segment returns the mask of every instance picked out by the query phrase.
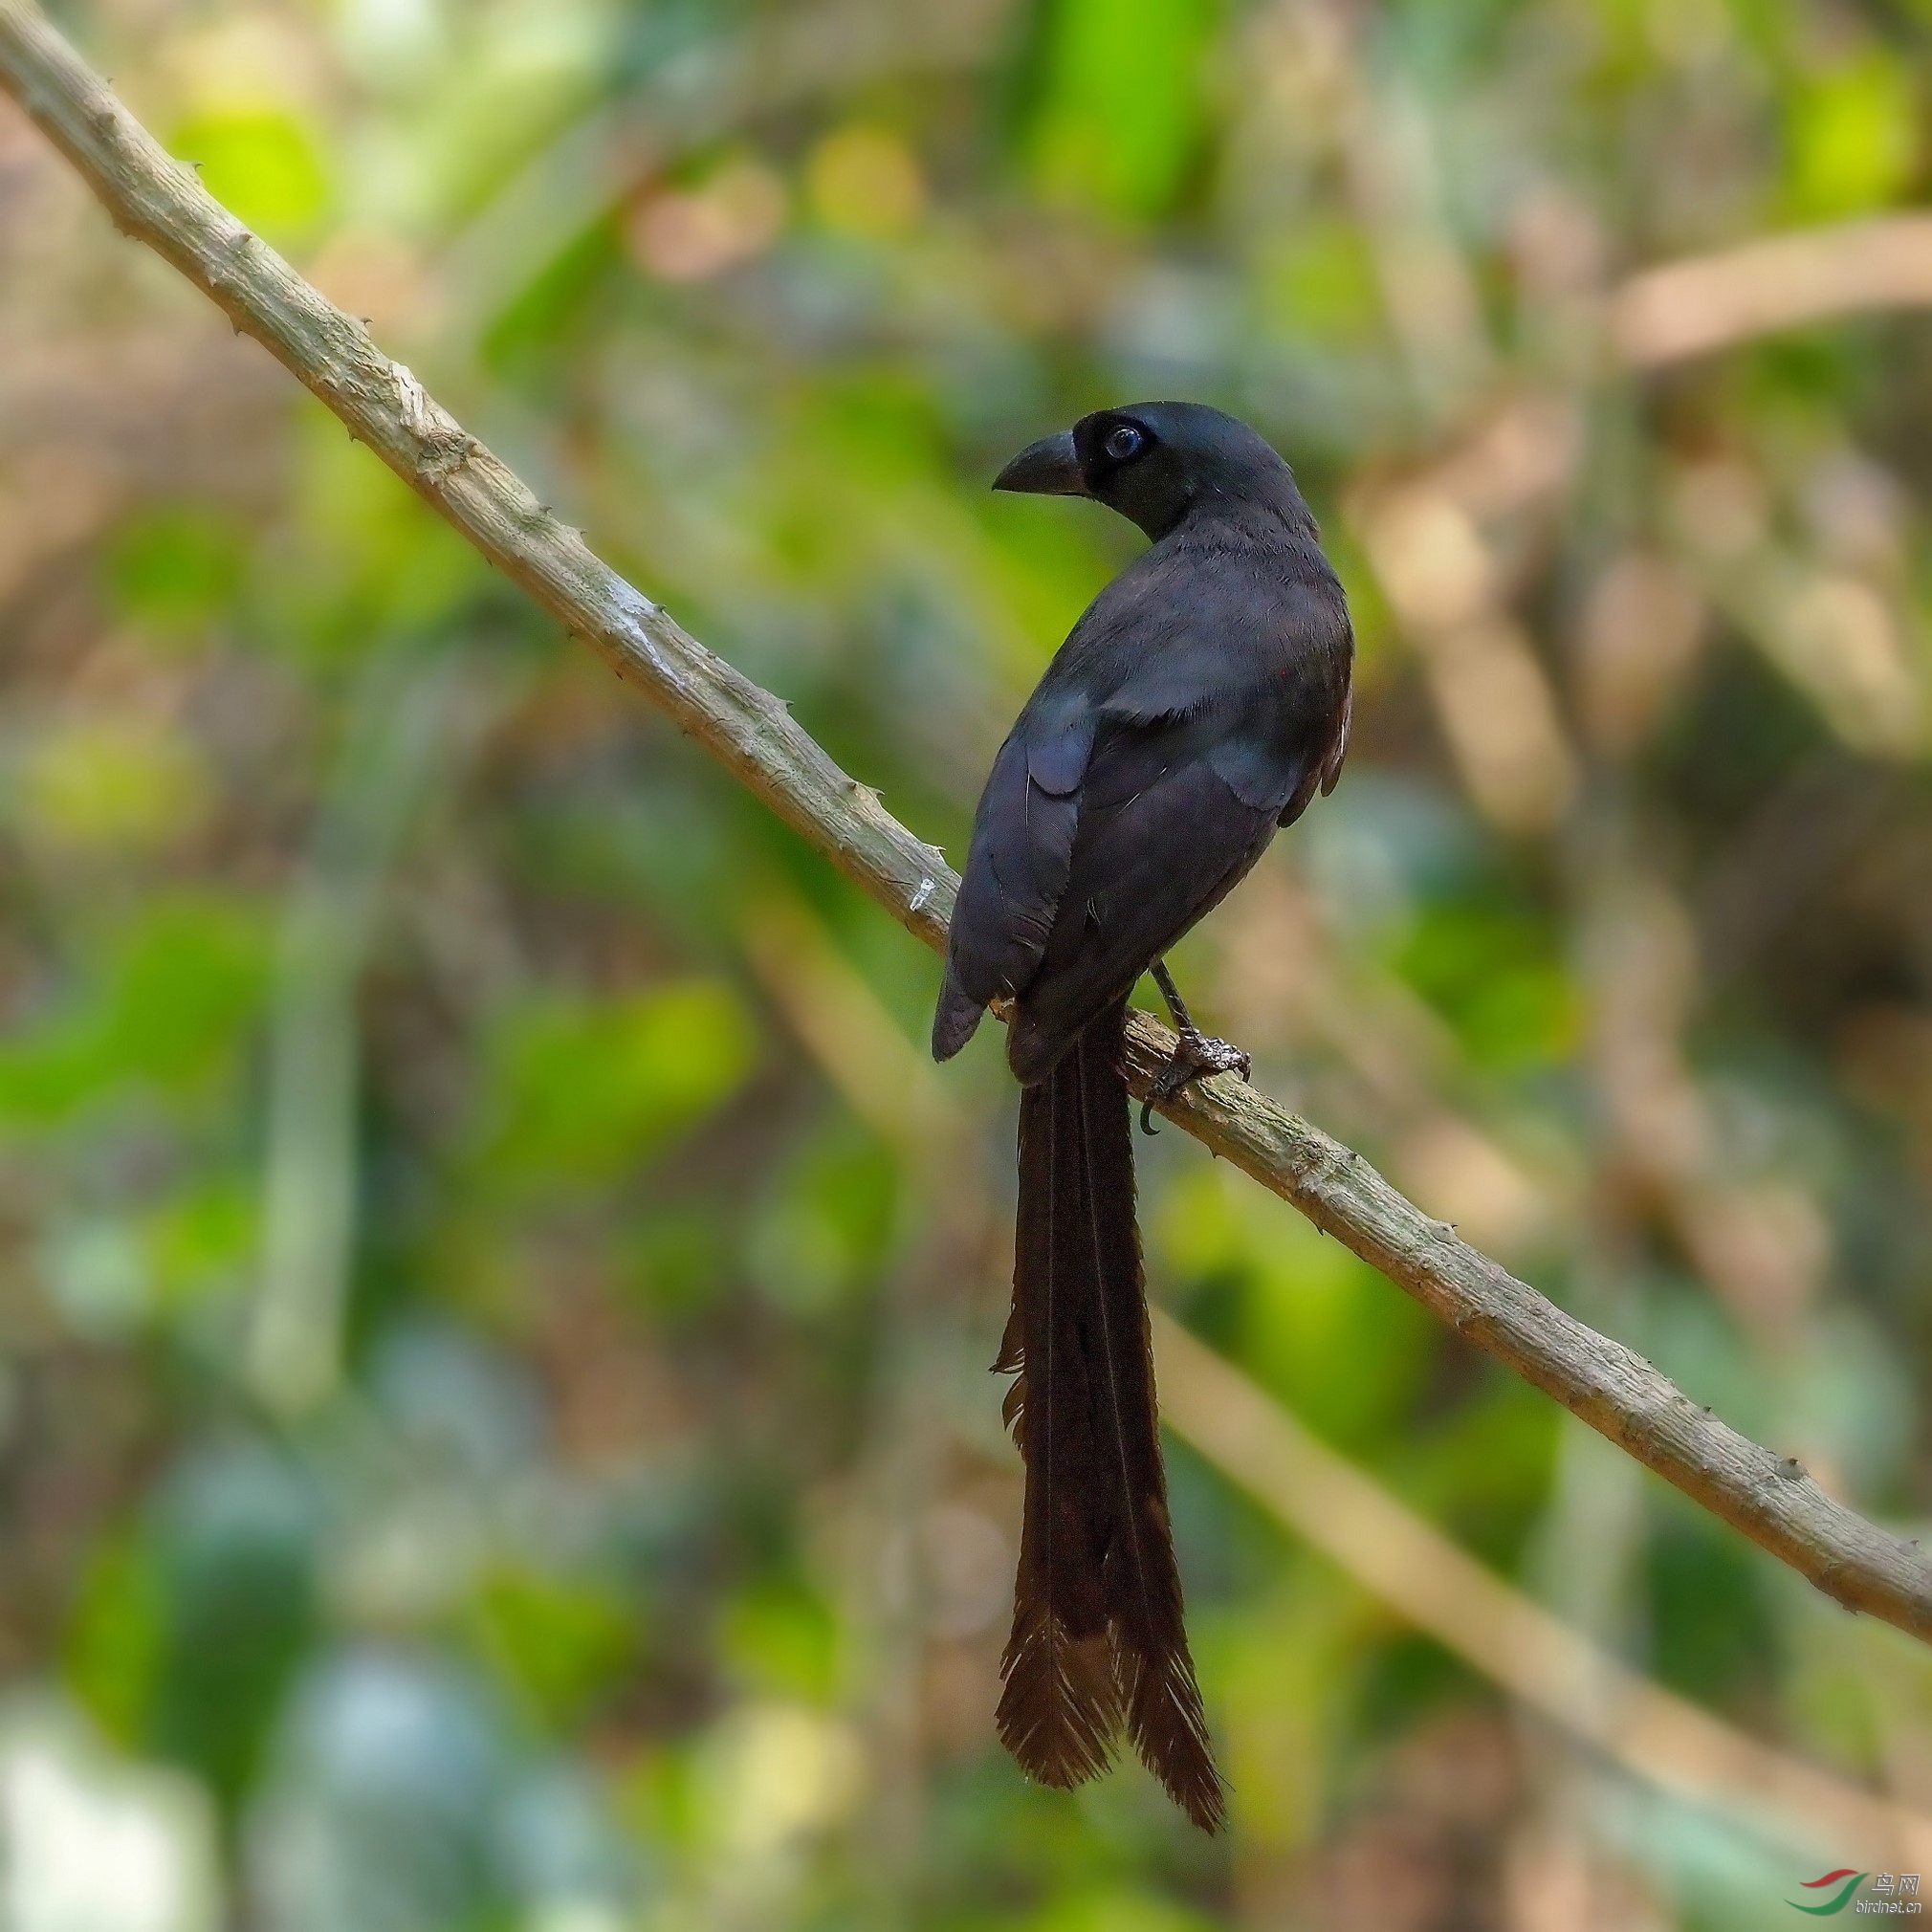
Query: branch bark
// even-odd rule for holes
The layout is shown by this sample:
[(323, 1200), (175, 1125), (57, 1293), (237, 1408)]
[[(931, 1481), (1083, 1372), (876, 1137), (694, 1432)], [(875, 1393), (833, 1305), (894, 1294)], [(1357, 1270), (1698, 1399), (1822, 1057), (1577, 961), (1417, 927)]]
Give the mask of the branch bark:
[[(458, 531), (572, 633), (586, 640), (790, 825), (927, 945), (941, 948), (957, 881), (939, 851), (914, 837), (792, 720), (782, 702), (691, 638), (663, 609), (617, 575), (374, 341), (204, 189), (191, 169), (172, 160), (44, 17), (24, 0), (0, 0), (0, 81), (86, 179), (120, 229), (157, 251), (260, 343)], [(1745, 1438), (1693, 1402), (1636, 1351), (1587, 1328), (1418, 1209), (1356, 1153), (1259, 1092), (1222, 1076), (1162, 1109), (1169, 1119), (1277, 1194), (1486, 1351), (1842, 1604), (1932, 1641), (1932, 1562), (1916, 1545), (1867, 1521), (1824, 1492), (1795, 1461)], [(1129, 1079), (1140, 1096), (1166, 1060), (1173, 1036), (1149, 1015), (1134, 1014), (1129, 1033)]]

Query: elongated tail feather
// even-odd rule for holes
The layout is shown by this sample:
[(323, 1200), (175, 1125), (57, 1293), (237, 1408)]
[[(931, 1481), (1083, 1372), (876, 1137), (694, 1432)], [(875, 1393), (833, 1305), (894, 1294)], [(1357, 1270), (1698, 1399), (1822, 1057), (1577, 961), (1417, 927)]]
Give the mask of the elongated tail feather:
[(1195, 1822), (1212, 1832), (1223, 1818), (1223, 1801), (1186, 1638), (1157, 1434), (1153, 1367), (1137, 1230), (1131, 1121), (1121, 1058), (1124, 1002), (1096, 1020), (1045, 1081), (1022, 1094), (1014, 1308), (997, 1368), (1020, 1372), (1006, 1405), (1027, 1469), (1021, 1553), (999, 1722), (1001, 1739), (1029, 1774), (1053, 1785), (1077, 1784), (1106, 1767), (1120, 1731)]
[(1080, 1191), (1077, 1092), (1058, 1076), (1022, 1093), (1020, 1136), (1021, 1179), (1013, 1309), (998, 1367), (1020, 1372), (1005, 1407), (1027, 1470), (1013, 1627), (1002, 1663), (1004, 1686), (996, 1720), (1001, 1741), (1027, 1774), (1048, 1785), (1070, 1788), (1107, 1768), (1122, 1714), (1102, 1587), (1103, 1549), (1087, 1501), (1095, 1476), (1086, 1348), (1078, 1313), (1091, 1287), (1077, 1275), (1080, 1251), (1065, 1239), (1066, 1206)]
[(1196, 1824), (1212, 1833), (1224, 1818), (1224, 1801), (1186, 1635), (1180, 1577), (1175, 1554), (1158, 1432), (1153, 1363), (1137, 1224), (1131, 1110), (1122, 1065), (1124, 1003), (1102, 1016), (1078, 1042), (1082, 1142), (1087, 1156), (1086, 1234), (1095, 1284), (1094, 1427), (1105, 1444), (1096, 1460), (1103, 1479), (1111, 1484), (1103, 1583), (1129, 1739), (1144, 1763)]

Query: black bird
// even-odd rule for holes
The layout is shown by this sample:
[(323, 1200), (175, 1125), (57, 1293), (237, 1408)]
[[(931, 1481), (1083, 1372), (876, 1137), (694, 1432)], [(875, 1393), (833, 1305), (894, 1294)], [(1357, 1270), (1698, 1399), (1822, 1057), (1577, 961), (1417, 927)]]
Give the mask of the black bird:
[(1074, 1786), (1105, 1769), (1122, 1731), (1193, 1821), (1213, 1832), (1225, 1809), (1185, 1632), (1161, 1459), (1134, 1194), (1131, 1127), (1122, 1056), (1127, 999), (1143, 972), (1153, 969), (1181, 1035), (1158, 1091), (1167, 1098), (1204, 1073), (1247, 1069), (1246, 1056), (1196, 1029), (1162, 963), (1163, 955), (1253, 867), (1273, 835), (1337, 781), (1350, 732), (1352, 634), (1345, 599), (1286, 462), (1247, 425), (1204, 405), (1164, 402), (1103, 410), (1021, 452), (994, 482), (997, 490), (1091, 496), (1137, 523), (1153, 545), (1098, 595), (1057, 653), (997, 757), (976, 814), (932, 1036), (935, 1060), (956, 1054), (994, 1000), (1011, 1001), (1007, 1058), (1021, 1086), (1014, 1299), (997, 1368), (1017, 1374), (1004, 1405), (1026, 1466), (1022, 1543), (997, 1727), (1022, 1769), (1048, 1786)]

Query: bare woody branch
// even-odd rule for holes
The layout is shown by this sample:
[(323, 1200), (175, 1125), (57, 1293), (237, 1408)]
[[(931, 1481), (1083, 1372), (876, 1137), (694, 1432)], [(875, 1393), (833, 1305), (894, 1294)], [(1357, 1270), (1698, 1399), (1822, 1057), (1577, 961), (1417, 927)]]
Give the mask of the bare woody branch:
[[(957, 882), (940, 853), (913, 836), (791, 719), (782, 703), (687, 635), (667, 613), (603, 563), (520, 480), (428, 396), (418, 380), (204, 190), (192, 170), (170, 158), (39, 12), (22, 0), (0, 0), (0, 81), (84, 176), (120, 228), (161, 253), (267, 349), (427, 501), (571, 632), (588, 641), (791, 826), (931, 947), (941, 946)], [(1177, 1125), (1286, 1200), (1482, 1349), (1841, 1603), (1932, 1641), (1932, 1561), (1914, 1544), (1865, 1520), (1822, 1491), (1798, 1463), (1743, 1437), (1695, 1403), (1635, 1351), (1588, 1328), (1416, 1208), (1359, 1156), (1261, 1093), (1221, 1077), (1165, 1109)], [(1148, 1015), (1132, 1018), (1129, 1075), (1138, 1095), (1166, 1059), (1172, 1036)]]

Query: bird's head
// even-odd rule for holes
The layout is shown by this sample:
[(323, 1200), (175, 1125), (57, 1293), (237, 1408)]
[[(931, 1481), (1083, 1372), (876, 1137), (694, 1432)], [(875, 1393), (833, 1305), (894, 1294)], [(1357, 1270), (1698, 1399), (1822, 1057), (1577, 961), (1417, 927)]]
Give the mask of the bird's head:
[(1154, 402), (1100, 410), (1082, 418), (1070, 430), (1042, 439), (1018, 454), (993, 482), (995, 490), (1089, 496), (1119, 512), (1157, 541), (1196, 512), (1235, 511), (1249, 505), (1270, 510), (1312, 534), (1313, 524), (1286, 463), (1262, 437), (1239, 419), (1203, 404)]

